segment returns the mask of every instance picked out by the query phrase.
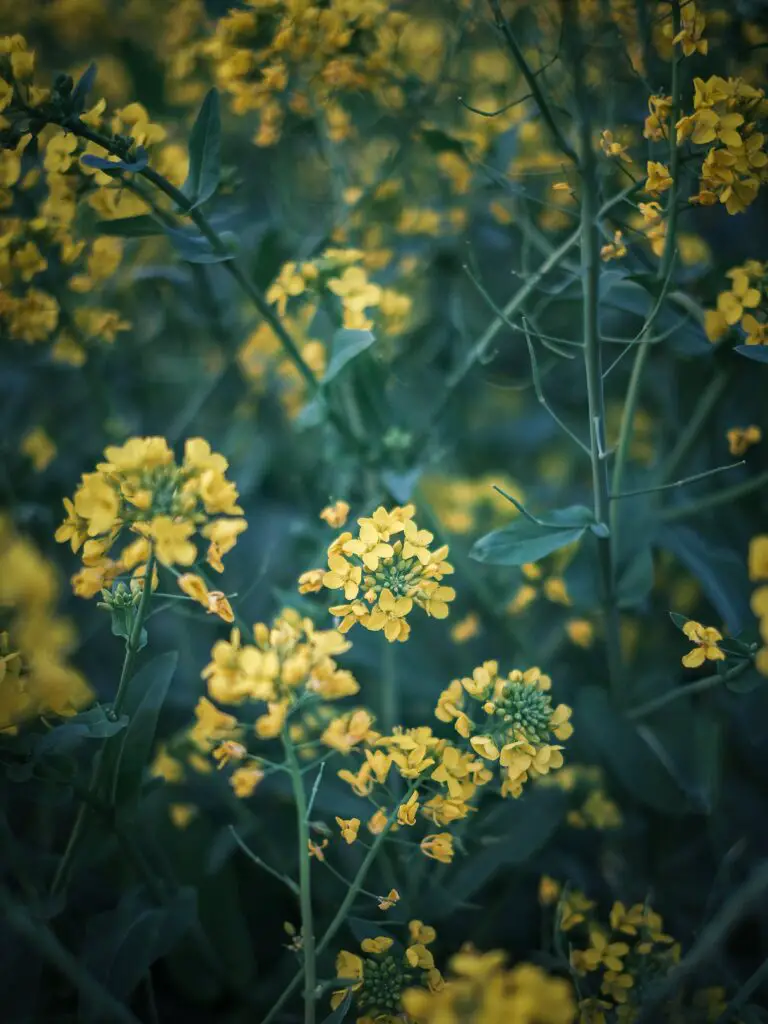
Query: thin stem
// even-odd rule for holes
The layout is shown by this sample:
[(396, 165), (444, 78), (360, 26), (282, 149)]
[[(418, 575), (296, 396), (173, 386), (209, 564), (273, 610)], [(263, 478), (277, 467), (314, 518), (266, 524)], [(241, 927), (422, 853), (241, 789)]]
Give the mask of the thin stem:
[(401, 723), (400, 704), (397, 675), (395, 668), (395, 644), (388, 641), (382, 634), (382, 641), (384, 645), (382, 651), (381, 706), (382, 727), (386, 734), (391, 734), (394, 727)]
[[(156, 562), (154, 551), (152, 548), (145, 568), (144, 585), (136, 616), (129, 636), (126, 641), (124, 658), (116, 695), (113, 705), (113, 712), (119, 719), (127, 692), (127, 685), (132, 675), (136, 656), (140, 648), (141, 633), (147, 616), (151, 600), (152, 582)], [(90, 807), (88, 802), (81, 801), (77, 814), (64, 851), (51, 885), (51, 893), (55, 895), (66, 882), (76, 852), (86, 824)], [(106, 740), (95, 755), (88, 791), (90, 796), (95, 797), (100, 793), (104, 782), (105, 761), (104, 754), (109, 740)]]
[(304, 1024), (315, 1024), (316, 1014), (316, 952), (311, 887), (311, 864), (309, 852), (310, 839), (307, 802), (302, 772), (291, 740), (285, 729), (283, 735), (283, 745), (286, 758), (286, 764), (290, 775), (295, 805), (298, 837), (299, 867), (299, 897), (302, 927), (304, 1020)]
[(531, 365), (534, 389), (538, 402), (549, 414), (552, 419), (571, 440), (585, 453), (590, 456), (590, 447), (583, 442), (554, 411), (547, 401), (542, 388), (537, 359), (525, 317), (523, 317), (523, 324)]
[(293, 880), (289, 876), (285, 875), (273, 868), (254, 853), (241, 837), (234, 826), (230, 824), (228, 827), (231, 834), (240, 848), (247, 857), (258, 866), (290, 889), (295, 895), (299, 896), (299, 888)]
[[(573, 45), (574, 88), (579, 119), (579, 133), (581, 181), (581, 268), (583, 296), (583, 325), (584, 355), (590, 428), (590, 440), (594, 513), (597, 523), (608, 525), (610, 508), (605, 435), (605, 414), (599, 318), (600, 240), (597, 204), (598, 182), (595, 156), (592, 144), (591, 103), (584, 76), (585, 56), (578, 11), (566, 0), (562, 6), (566, 34), (570, 34)], [(621, 657), (619, 616), (614, 590), (614, 555), (612, 537), (607, 529), (605, 535), (596, 537), (597, 550), (602, 589), (602, 608), (605, 632), (608, 674), (611, 688), (617, 700), (621, 700)]]
[(43, 922), (35, 920), (23, 906), (19, 904), (4, 890), (0, 890), (0, 903), (4, 919), (16, 933), (37, 951), (39, 955), (59, 972), (93, 1007), (98, 1009), (102, 1018), (120, 1024), (141, 1024), (138, 1018), (87, 972), (79, 961), (63, 946), (52, 932)]
[(718, 467), (695, 474), (670, 483), (611, 494), (611, 501), (615, 501), (620, 499), (682, 487), (708, 477), (732, 470), (746, 464), (745, 459), (738, 462)]
[(701, 428), (714, 410), (719, 404), (730, 382), (730, 374), (726, 372), (719, 372), (709, 383), (706, 389), (702, 393), (691, 417), (679, 437), (677, 442), (662, 468), (661, 477), (661, 483), (669, 481), (688, 454), (693, 445), (701, 433)]
[(706, 691), (726, 682), (737, 678), (744, 674), (752, 665), (752, 660), (747, 660), (733, 667), (723, 674), (714, 674), (680, 687), (675, 688), (627, 711), (627, 716), (631, 719), (639, 719), (647, 716), (675, 701)]
[(714, 1024), (723, 1024), (732, 1019), (733, 1015), (742, 1010), (752, 996), (768, 978), (768, 958), (766, 958), (748, 978), (729, 1002), (725, 1010), (717, 1018)]
[(506, 43), (531, 92), (542, 117), (545, 122), (556, 145), (572, 163), (578, 164), (578, 157), (563, 135), (555, 120), (548, 102), (539, 84), (537, 77), (528, 64), (507, 20), (501, 12), (500, 0), (489, 0), (496, 26)]
[[(326, 949), (344, 923), (351, 907), (364, 884), (368, 873), (381, 847), (397, 817), (398, 805), (396, 804), (388, 817), (383, 829), (374, 839), (333, 919), (321, 939), (317, 944), (315, 952), (318, 955)], [(286, 1002), (301, 983), (305, 970), (303, 966), (286, 987), (261, 1024), (271, 1024)], [(409, 787), (403, 798), (405, 802), (419, 786), (421, 780), (417, 779)]]
[(699, 515), (723, 504), (729, 504), (759, 489), (768, 484), (768, 470), (738, 485), (719, 491), (686, 504), (663, 509), (660, 513), (660, 519), (664, 522), (671, 522)]

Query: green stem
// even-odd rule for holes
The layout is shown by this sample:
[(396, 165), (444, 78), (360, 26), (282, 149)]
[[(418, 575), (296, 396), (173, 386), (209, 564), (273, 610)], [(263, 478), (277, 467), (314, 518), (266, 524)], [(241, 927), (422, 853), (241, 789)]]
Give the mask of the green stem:
[(309, 853), (310, 838), (307, 803), (302, 772), (291, 740), (285, 729), (282, 736), (287, 768), (290, 775), (295, 805), (298, 835), (299, 859), (299, 897), (302, 927), (304, 1024), (315, 1024), (316, 1014), (316, 951), (311, 890), (311, 861)]
[(752, 660), (746, 660), (733, 667), (723, 674), (715, 674), (708, 676), (684, 686), (675, 688), (627, 711), (627, 717), (634, 719), (643, 718), (675, 701), (704, 692), (721, 684), (739, 677), (752, 667)]
[[(381, 847), (397, 817), (398, 805), (396, 804), (388, 817), (384, 827), (380, 833), (375, 836), (358, 871), (328, 928), (316, 946), (315, 952), (318, 956), (326, 949), (344, 923), (355, 900), (362, 889), (369, 871)], [(303, 966), (286, 987), (276, 1002), (264, 1018), (260, 1024), (271, 1024), (286, 1002), (301, 983), (304, 973)], [(421, 781), (417, 779), (410, 785), (403, 798), (404, 803), (418, 787)]]
[(662, 483), (668, 482), (676, 473), (679, 466), (689, 453), (696, 440), (700, 435), (701, 428), (714, 410), (719, 404), (730, 382), (730, 373), (726, 371), (721, 371), (711, 380), (706, 388), (702, 393), (692, 415), (667, 459), (662, 469), (660, 478)]
[[(129, 636), (126, 641), (124, 658), (116, 695), (113, 705), (114, 716), (120, 718), (127, 691), (127, 685), (132, 675), (136, 656), (140, 648), (141, 634), (151, 601), (152, 582), (155, 566), (155, 550), (151, 550), (146, 565), (143, 588), (136, 616)], [(81, 801), (69, 838), (51, 885), (51, 893), (56, 894), (67, 881), (73, 860), (86, 824), (90, 808), (88, 801)], [(103, 743), (95, 756), (88, 791), (89, 796), (96, 798), (103, 788), (105, 765), (104, 752), (109, 741)]]
[(382, 640), (384, 644), (382, 652), (381, 709), (382, 727), (386, 734), (391, 734), (394, 727), (400, 723), (400, 705), (397, 676), (395, 669), (395, 644), (388, 642), (382, 633)]
[(94, 1008), (98, 1008), (101, 1018), (119, 1024), (141, 1024), (138, 1018), (122, 1003), (116, 999), (87, 972), (82, 965), (60, 942), (45, 924), (34, 919), (24, 907), (16, 903), (5, 890), (0, 890), (0, 903), (5, 921), (21, 938), (25, 940), (79, 992)]
[[(589, 421), (594, 515), (597, 522), (608, 526), (610, 511), (609, 488), (605, 434), (605, 414), (601, 342), (599, 332), (600, 233), (597, 205), (598, 183), (595, 155), (592, 143), (591, 104), (584, 75), (585, 56), (577, 9), (564, 0), (563, 13), (566, 20), (566, 33), (572, 31), (574, 80), (574, 88), (579, 119), (581, 187), (581, 266), (583, 301), (583, 335)], [(602, 591), (602, 609), (604, 624), (609, 682), (615, 697), (620, 703), (622, 677), (621, 664), (620, 625), (614, 589), (614, 556), (612, 536), (607, 528), (605, 536), (598, 536), (596, 540)]]
[(671, 522), (695, 516), (708, 511), (723, 504), (729, 504), (759, 489), (768, 484), (768, 470), (738, 485), (714, 493), (683, 505), (673, 506), (661, 511), (660, 518), (664, 522)]

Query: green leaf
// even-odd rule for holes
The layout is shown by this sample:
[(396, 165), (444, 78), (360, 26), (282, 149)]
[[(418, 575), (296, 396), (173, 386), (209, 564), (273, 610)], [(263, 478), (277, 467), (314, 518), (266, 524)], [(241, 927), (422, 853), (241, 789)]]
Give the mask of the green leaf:
[(754, 668), (750, 668), (742, 674), (731, 679), (726, 679), (725, 684), (726, 688), (730, 691), (737, 694), (742, 694), (751, 692), (761, 686), (766, 684), (768, 680)]
[(664, 527), (659, 533), (659, 545), (673, 553), (701, 584), (702, 588), (731, 633), (741, 631), (745, 622), (752, 621), (748, 597), (750, 589), (746, 565), (742, 555), (686, 526), (675, 524)]
[(540, 525), (520, 515), (516, 521), (481, 538), (475, 543), (469, 556), (476, 561), (487, 564), (515, 566), (540, 560), (553, 552), (579, 540), (594, 520), (592, 512), (584, 506), (572, 506), (564, 509), (548, 512), (544, 520), (545, 525)]
[(647, 738), (643, 738), (636, 725), (619, 714), (612, 706), (607, 692), (598, 686), (587, 686), (580, 691), (576, 704), (576, 723), (580, 733), (593, 748), (601, 752), (609, 766), (626, 789), (641, 802), (661, 813), (673, 816), (679, 816), (701, 809), (678, 777), (669, 758), (659, 748), (658, 744), (650, 745)]
[(484, 845), (473, 849), (467, 860), (446, 880), (446, 887), (455, 902), (444, 906), (443, 915), (451, 913), (457, 904), (465, 903), (504, 868), (523, 864), (545, 845), (560, 824), (565, 812), (565, 799), (563, 793), (555, 788), (529, 789), (517, 800), (504, 801), (484, 820), (482, 832)]
[(95, 81), (97, 71), (97, 67), (95, 63), (91, 62), (74, 87), (70, 96), (70, 105), (73, 112), (79, 115), (84, 111), (88, 96), (92, 88)]
[(344, 1021), (351, 1006), (353, 995), (350, 989), (339, 1005), (323, 1020), (322, 1024), (340, 1024)]
[(113, 779), (113, 790), (117, 804), (133, 799), (140, 790), (145, 769), (149, 763), (153, 748), (158, 719), (177, 665), (178, 655), (175, 651), (156, 656), (129, 681), (123, 708), (129, 718), (129, 723), (124, 735), (116, 746)]
[(406, 504), (411, 498), (415, 488), (423, 471), (423, 466), (417, 466), (409, 470), (402, 472), (391, 470), (385, 470), (381, 472), (381, 481), (388, 489), (397, 502), (402, 505)]
[(196, 896), (194, 888), (188, 887), (179, 890), (172, 899), (160, 907), (154, 904), (143, 889), (135, 887), (126, 891), (115, 909), (91, 917), (87, 925), (85, 943), (80, 955), (85, 968), (109, 991), (118, 998), (126, 1000), (145, 976), (151, 965), (170, 951), (191, 927), (196, 917)]
[(431, 151), (436, 153), (445, 152), (454, 152), (466, 158), (466, 151), (463, 143), (439, 129), (431, 129), (427, 128), (422, 130), (421, 137)]
[(768, 347), (761, 345), (739, 345), (734, 348), (735, 352), (745, 357), (758, 362), (768, 363)]
[(192, 203), (191, 208), (195, 208), (208, 200), (215, 192), (218, 187), (220, 178), (220, 152), (221, 130), (219, 97), (216, 89), (212, 88), (205, 97), (191, 132), (189, 146), (189, 174), (181, 190)]
[(342, 328), (335, 332), (332, 344), (330, 361), (322, 382), (324, 385), (330, 383), (340, 372), (345, 366), (369, 348), (375, 342), (375, 336), (369, 330), (362, 330)]
[(648, 546), (638, 551), (632, 559), (620, 573), (617, 585), (617, 599), (620, 609), (630, 609), (638, 607), (644, 603), (654, 584), (654, 566), (652, 548)]
[(82, 163), (89, 167), (109, 172), (123, 171), (136, 172), (143, 170), (148, 165), (148, 155), (143, 146), (137, 146), (134, 160), (112, 160), (91, 154), (86, 154), (81, 157)]
[(201, 235), (195, 235), (171, 229), (165, 229), (166, 233), (180, 257), (187, 262), (201, 264), (212, 264), (219, 263), (234, 259), (236, 255), (236, 237), (230, 232), (222, 232), (219, 237), (225, 242), (230, 243), (232, 247), (224, 252), (219, 252), (213, 249), (209, 241)]
[(687, 617), (676, 612), (670, 611), (669, 613), (670, 617), (677, 628), (682, 631), (687, 622), (690, 621)]
[(117, 218), (112, 220), (101, 220), (96, 223), (95, 229), (98, 234), (122, 237), (148, 237), (157, 236), (163, 234), (163, 228), (155, 219), (148, 215), (141, 215), (134, 217)]
[(71, 753), (83, 740), (94, 739), (105, 739), (115, 735), (125, 729), (129, 719), (124, 715), (116, 720), (109, 717), (101, 706), (97, 706), (68, 719), (40, 737), (34, 744), (33, 755), (34, 759), (53, 754), (59, 755)]

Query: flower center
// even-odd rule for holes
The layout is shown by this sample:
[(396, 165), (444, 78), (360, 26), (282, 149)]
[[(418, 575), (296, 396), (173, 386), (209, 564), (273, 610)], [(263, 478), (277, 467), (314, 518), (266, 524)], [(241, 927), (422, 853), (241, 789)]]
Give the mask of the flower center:
[(378, 960), (366, 959), (364, 963), (363, 985), (358, 995), (358, 1007), (368, 1015), (375, 1017), (385, 1014), (397, 1015), (401, 1010), (401, 993), (409, 979), (401, 963), (394, 956), (387, 956)]
[(536, 686), (520, 682), (513, 682), (506, 685), (503, 693), (495, 702), (494, 714), (498, 717), (500, 725), (505, 733), (521, 733), (529, 742), (536, 743), (546, 742), (549, 732), (549, 723), (552, 715), (551, 698)]

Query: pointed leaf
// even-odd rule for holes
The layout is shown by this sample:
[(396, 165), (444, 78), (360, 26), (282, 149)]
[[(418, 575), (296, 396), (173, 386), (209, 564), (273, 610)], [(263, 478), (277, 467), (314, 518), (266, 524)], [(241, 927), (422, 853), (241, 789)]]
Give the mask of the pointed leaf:
[(136, 155), (133, 161), (108, 159), (92, 154), (86, 154), (81, 157), (81, 162), (90, 167), (110, 172), (114, 172), (120, 170), (134, 172), (140, 171), (146, 167), (148, 163), (148, 156), (147, 152), (143, 147), (139, 146), (136, 150)]
[(745, 357), (758, 362), (768, 363), (768, 346), (760, 345), (739, 345), (734, 347), (734, 351)]
[(140, 790), (144, 772), (150, 760), (159, 716), (168, 692), (178, 659), (178, 652), (168, 652), (153, 659), (130, 680), (123, 708), (129, 717), (129, 723), (124, 735), (116, 746), (113, 780), (113, 789), (117, 803), (132, 799)]
[(579, 540), (593, 521), (593, 512), (582, 506), (572, 506), (564, 509), (548, 512), (541, 521), (547, 525), (540, 525), (522, 516), (507, 526), (494, 531), (479, 539), (470, 551), (470, 557), (479, 562), (488, 564), (515, 566), (540, 560), (553, 552)]
[(352, 1000), (352, 991), (349, 990), (340, 1004), (323, 1020), (322, 1024), (340, 1024), (344, 1021), (351, 1006)]
[(189, 146), (189, 171), (188, 176), (182, 188), (184, 195), (191, 200), (191, 208), (195, 208), (209, 199), (215, 192), (218, 187), (220, 178), (220, 147), (221, 133), (219, 97), (216, 89), (212, 88), (205, 97), (191, 132)]
[(97, 65), (93, 62), (91, 62), (74, 87), (71, 94), (70, 99), (71, 108), (74, 113), (78, 114), (82, 113), (85, 108), (88, 96), (92, 88), (95, 81), (97, 70)]
[(375, 336), (368, 330), (361, 330), (342, 328), (335, 333), (332, 344), (331, 357), (325, 374), (322, 383), (327, 384), (335, 378), (345, 366), (369, 348), (375, 342)]

